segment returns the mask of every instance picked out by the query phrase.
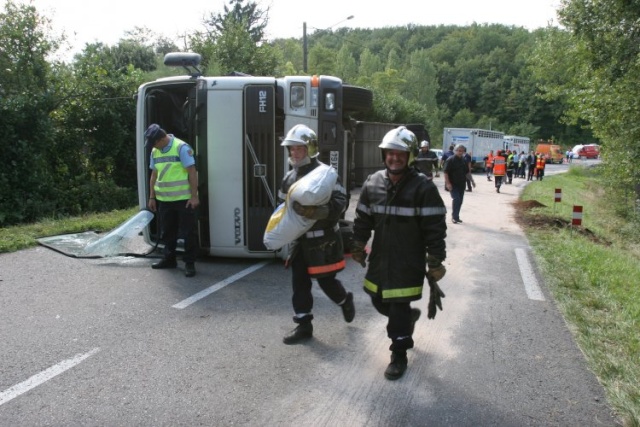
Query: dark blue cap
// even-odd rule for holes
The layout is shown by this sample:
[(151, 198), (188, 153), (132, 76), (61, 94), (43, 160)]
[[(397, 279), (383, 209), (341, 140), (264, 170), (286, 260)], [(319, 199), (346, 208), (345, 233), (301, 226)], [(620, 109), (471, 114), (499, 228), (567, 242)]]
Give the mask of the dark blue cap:
[(145, 146), (149, 145), (149, 144), (153, 146), (157, 140), (165, 137), (166, 133), (159, 125), (154, 123), (149, 126), (146, 130), (144, 134), (145, 140)]

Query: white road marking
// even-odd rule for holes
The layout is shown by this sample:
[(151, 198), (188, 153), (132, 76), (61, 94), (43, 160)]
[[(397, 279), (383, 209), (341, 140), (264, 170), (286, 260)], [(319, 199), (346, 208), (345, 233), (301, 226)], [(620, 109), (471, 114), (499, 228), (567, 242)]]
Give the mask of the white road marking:
[(269, 261), (265, 261), (252, 266), (224, 280), (213, 285), (174, 305), (171, 307), (178, 309), (183, 309), (203, 298), (217, 291), (249, 274), (258, 270), (271, 262), (270, 259)]
[(34, 375), (25, 381), (14, 386), (1, 393), (0, 394), (0, 406), (53, 378), (58, 375), (77, 365), (89, 357), (100, 351), (100, 348), (96, 348), (85, 354), (79, 354), (69, 359), (63, 361), (39, 373)]
[(521, 275), (525, 288), (527, 294), (529, 299), (542, 301), (546, 300), (538, 283), (531, 264), (529, 261), (526, 251), (521, 248), (516, 248), (515, 252)]

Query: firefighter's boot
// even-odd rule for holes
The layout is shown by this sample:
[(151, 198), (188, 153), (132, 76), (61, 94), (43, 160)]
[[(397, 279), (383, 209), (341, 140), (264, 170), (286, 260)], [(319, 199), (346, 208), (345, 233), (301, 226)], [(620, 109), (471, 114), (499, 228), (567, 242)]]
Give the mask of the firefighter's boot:
[(295, 344), (305, 341), (312, 338), (313, 331), (313, 327), (311, 322), (304, 322), (306, 323), (301, 323), (283, 338), (283, 343), (288, 345)]
[(403, 376), (404, 372), (406, 371), (408, 362), (406, 350), (394, 350), (391, 354), (391, 360), (384, 373), (385, 378), (389, 380), (396, 380)]
[(352, 322), (355, 316), (355, 308), (353, 300), (353, 294), (349, 291), (345, 300), (340, 306), (342, 310), (343, 316), (346, 322), (348, 323)]

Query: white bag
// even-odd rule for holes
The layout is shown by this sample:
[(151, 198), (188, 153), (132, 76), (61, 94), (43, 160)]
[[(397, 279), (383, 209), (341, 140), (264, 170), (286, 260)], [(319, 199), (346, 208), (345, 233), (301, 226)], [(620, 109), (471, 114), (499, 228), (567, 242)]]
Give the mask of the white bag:
[(290, 188), (285, 201), (276, 208), (267, 225), (263, 239), (264, 245), (270, 250), (277, 250), (292, 242), (310, 229), (316, 221), (309, 219), (297, 214), (293, 209), (293, 202), (296, 201), (302, 205), (309, 206), (316, 206), (328, 203), (337, 181), (337, 173), (333, 167), (322, 164), (293, 184)]

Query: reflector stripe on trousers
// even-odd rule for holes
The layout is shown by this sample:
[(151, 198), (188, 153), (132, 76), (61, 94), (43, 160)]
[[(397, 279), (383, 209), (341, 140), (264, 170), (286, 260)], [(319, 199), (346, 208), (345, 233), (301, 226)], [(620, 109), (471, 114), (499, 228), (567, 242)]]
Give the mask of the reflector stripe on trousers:
[(307, 270), (309, 274), (318, 274), (329, 273), (334, 271), (338, 271), (345, 268), (346, 262), (343, 258), (343, 260), (337, 263), (320, 266), (316, 266), (310, 267), (309, 266)]

